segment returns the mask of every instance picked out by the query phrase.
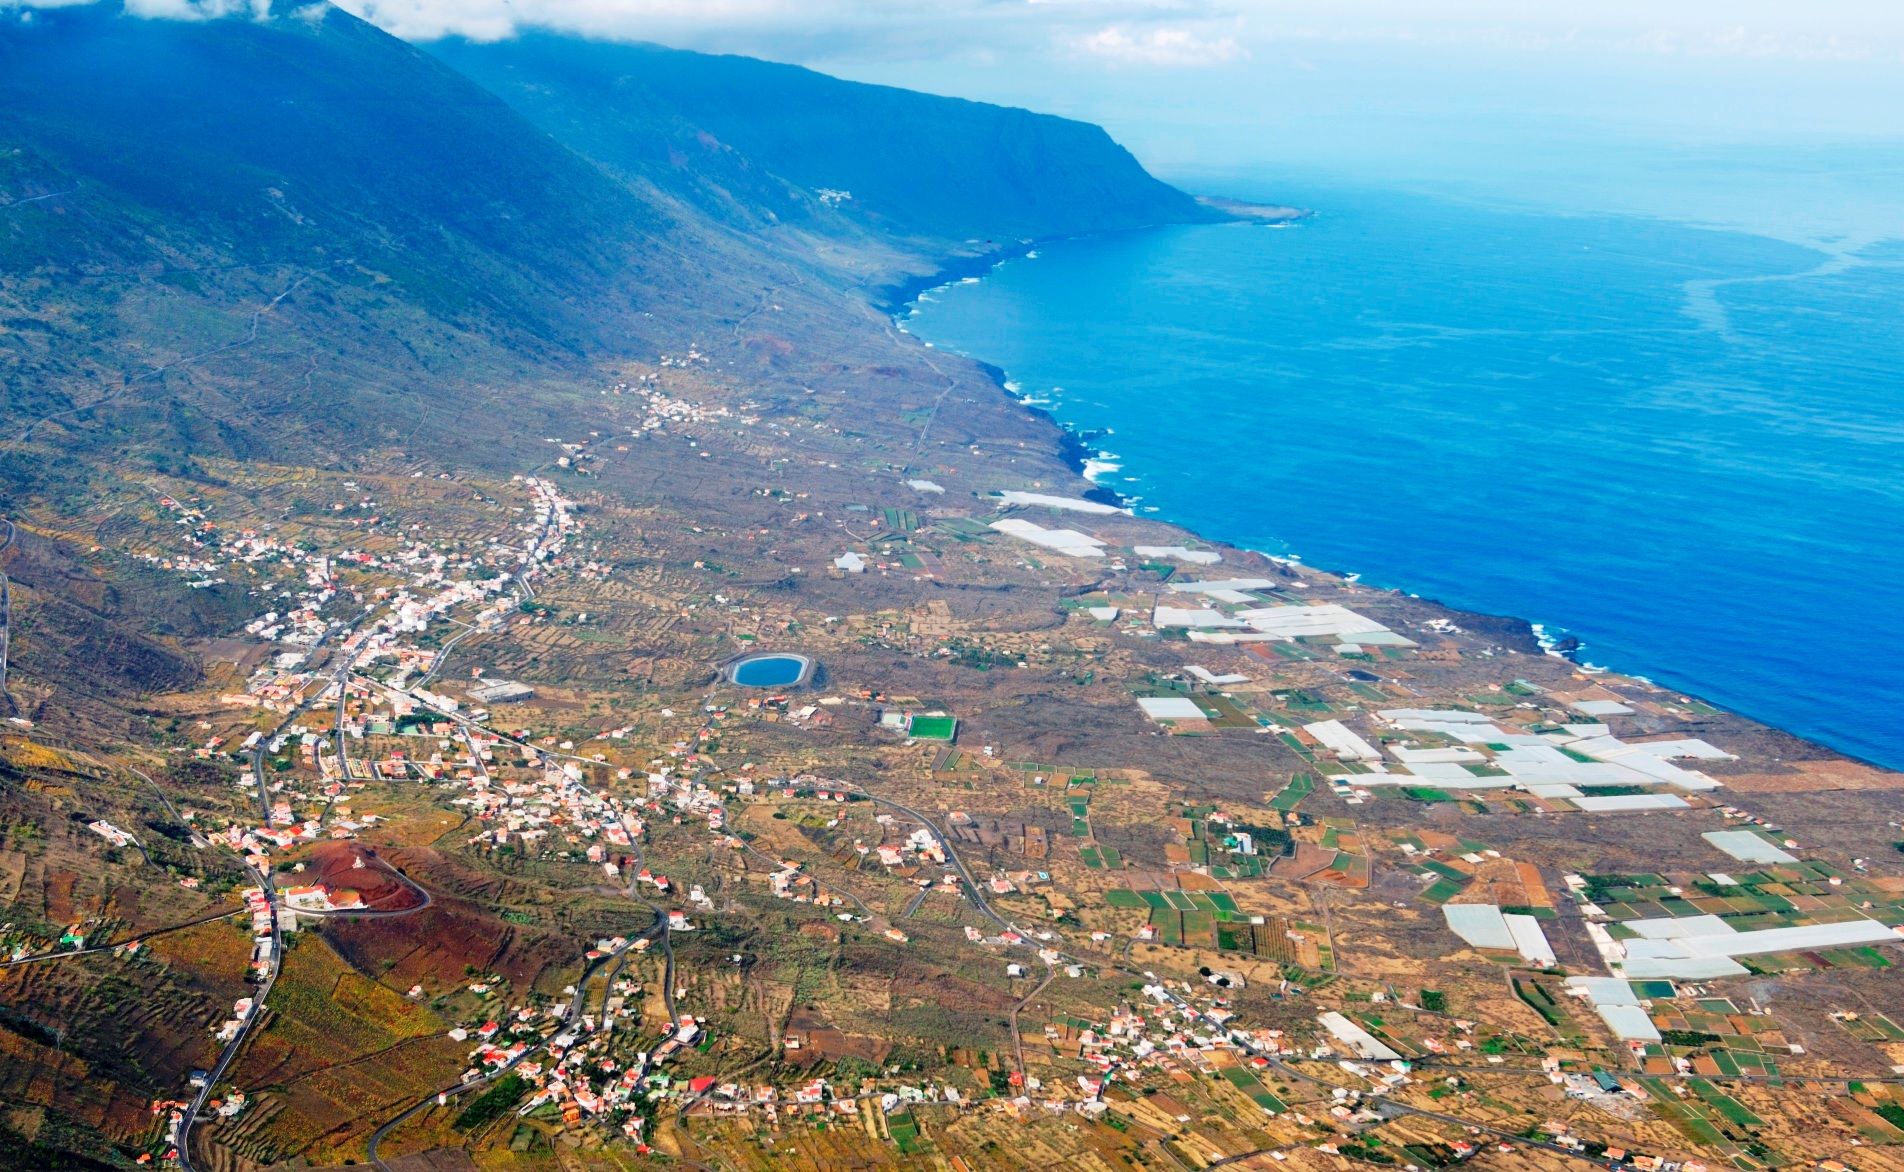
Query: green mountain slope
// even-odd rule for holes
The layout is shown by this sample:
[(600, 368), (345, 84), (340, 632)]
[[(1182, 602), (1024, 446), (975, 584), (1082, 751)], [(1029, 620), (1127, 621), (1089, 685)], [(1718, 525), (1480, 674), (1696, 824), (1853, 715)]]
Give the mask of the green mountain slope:
[(713, 56), (646, 45), (607, 44), (551, 35), (527, 35), (491, 45), (448, 39), (427, 49), (485, 85), (558, 139), (621, 173), (639, 175), (719, 212), (783, 219), (811, 214), (813, 196), (824, 191), (851, 194), (837, 203), (842, 212), (880, 230), (952, 240), (1019, 240), (1162, 223), (1223, 218), (1150, 174), (1098, 126), (1022, 110), (836, 79), (806, 69), (734, 56)]
[[(0, 22), (0, 260), (9, 329), (0, 336), (0, 374), (13, 420), (30, 420), (114, 398), (156, 405), (183, 381), (264, 377), (292, 360), (286, 347), (315, 357), (310, 385), (284, 410), (184, 394), (189, 410), (210, 410), (232, 434), (217, 442), (233, 452), (287, 431), (375, 435), (374, 418), (409, 418), (422, 387), (522, 377), (531, 367), (648, 350), (665, 327), (725, 313), (737, 260), (670, 213), (556, 143), (491, 95), (433, 58), (330, 6), (305, 7), (263, 20), (165, 21), (134, 19), (105, 4), (40, 12), (31, 22)], [(223, 347), (234, 349), (214, 363), (182, 360)]]
[[(515, 470), (540, 464), (620, 364), (702, 349), (701, 363), (748, 369), (762, 398), (848, 385), (884, 411), (910, 410), (943, 373), (893, 352), (869, 293), (989, 234), (1017, 238), (1206, 215), (1188, 197), (1152, 179), (1097, 127), (842, 81), (763, 62), (541, 38), (506, 47), (445, 47), (434, 57), (324, 3), (210, 20), (142, 20), (111, 1), (0, 18), (0, 516), (79, 513), (158, 474), (216, 487), (219, 460), (346, 468), (377, 461)], [(39, 571), (23, 565), (16, 584), (29, 611), (17, 662), (31, 675), (118, 697), (185, 677), (192, 669), (146, 638), (201, 639), (229, 629), (245, 604), (134, 568)], [(546, 104), (529, 100), (515, 61), (549, 72)], [(70, 583), (96, 574), (112, 588), (77, 594)], [(445, 62), (483, 72), (509, 103)], [(854, 188), (851, 201), (823, 198), (827, 188)], [(61, 546), (48, 565), (84, 554)], [(619, 84), (632, 63), (645, 82)]]

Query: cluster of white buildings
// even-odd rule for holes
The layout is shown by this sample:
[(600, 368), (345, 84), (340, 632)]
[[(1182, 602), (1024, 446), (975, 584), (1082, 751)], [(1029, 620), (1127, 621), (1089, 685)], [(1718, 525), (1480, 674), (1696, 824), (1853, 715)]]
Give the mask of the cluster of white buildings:
[[(183, 529), (182, 540), (194, 550), (207, 551), (203, 556), (143, 555), (142, 560), (159, 567), (194, 576), (190, 584), (197, 589), (225, 583), (227, 579), (209, 577), (226, 566), (254, 568), (265, 562), (302, 570), (307, 590), (295, 592), (286, 587), (288, 608), (281, 616), (276, 610), (247, 627), (247, 632), (264, 638), (294, 643), (310, 643), (321, 637), (323, 626), (314, 611), (334, 596), (327, 559), (282, 540), (251, 529), (239, 530), (235, 536), (228, 536), (200, 510), (169, 497), (159, 497), (160, 506), (174, 514), (174, 524)], [(360, 506), (369, 508), (367, 499)]]
[[(944, 846), (930, 829), (921, 827), (914, 830), (896, 844), (883, 844), (870, 848), (862, 842), (855, 840), (855, 849), (863, 856), (871, 850), (883, 866), (892, 867), (904, 866), (910, 858), (924, 859), (943, 866), (946, 861)], [(895, 820), (891, 814), (876, 815), (876, 821), (883, 825), (891, 825)]]
[[(637, 435), (693, 424), (716, 424), (736, 418), (727, 406), (708, 406), (670, 395), (651, 384), (632, 389), (643, 401), (643, 416), (640, 426), (631, 430)], [(689, 361), (699, 361), (701, 356), (695, 352)], [(749, 423), (757, 421), (748, 417), (740, 421)], [(630, 390), (625, 383), (618, 389), (624, 391)], [(663, 359), (663, 365), (669, 365), (671, 360)]]
[[(418, 540), (391, 554), (348, 549), (319, 554), (248, 528), (227, 539), (201, 512), (167, 497), (160, 504), (175, 512), (189, 546), (211, 552), (204, 557), (145, 557), (154, 565), (200, 575), (218, 571), (221, 561), (248, 568), (271, 562), (301, 572), (304, 590), (270, 579), (258, 587), (266, 596), (281, 590), (283, 603), (247, 623), (244, 633), (263, 640), (305, 646), (317, 644), (329, 630), (322, 609), (339, 594), (339, 569), (381, 570), (406, 577), (402, 585), (377, 589), (365, 609), (387, 602), (389, 611), (355, 638), (359, 648), (374, 654), (397, 633), (416, 634), (459, 605), (487, 601), (492, 604), (476, 621), (478, 625), (503, 619), (509, 601), (497, 599), (509, 586), (513, 571), (498, 569), (493, 575), (482, 575), (481, 564), (514, 566), (513, 575), (530, 578), (539, 566), (559, 556), (568, 538), (581, 527), (570, 501), (545, 479), (517, 476), (531, 498), (525, 510), (532, 515), (519, 527), (526, 536), (516, 542), (493, 540), (485, 556), (474, 552), (453, 553)], [(368, 511), (375, 503), (367, 496), (353, 507)]]
[[(654, 1067), (682, 1048), (693, 1045), (705, 1033), (703, 1020), (687, 1015), (672, 1023), (653, 1050), (638, 1053), (624, 1064), (610, 1054), (610, 1038), (617, 1023), (634, 1016), (628, 1000), (642, 991), (638, 984), (622, 978), (613, 985), (599, 1020), (592, 1013), (569, 1017), (528, 1005), (518, 1006), (474, 1029), (452, 1029), (448, 1036), (455, 1041), (478, 1039), (463, 1077), (466, 1083), (512, 1071), (535, 1089), (516, 1110), (525, 1115), (547, 1104), (555, 1104), (569, 1127), (609, 1112), (628, 1109), (636, 1094), (648, 1085)], [(648, 940), (603, 939), (587, 954), (592, 959), (615, 955), (628, 948), (642, 949)], [(644, 1122), (638, 1115), (620, 1119), (621, 1131), (638, 1140)], [(664, 1091), (671, 1081), (664, 1075), (652, 1075), (653, 1082)], [(525, 1059), (538, 1050), (543, 1051), (533, 1062)], [(487, 985), (470, 986), (487, 993)]]
[[(304, 651), (286, 651), (276, 655), (269, 664), (260, 667), (247, 680), (244, 692), (223, 694), (220, 701), (232, 705), (262, 707), (272, 711), (289, 712), (301, 703), (304, 690), (314, 677), (311, 672), (302, 669), (309, 656)], [(243, 746), (248, 749), (257, 742), (253, 741)]]
[(559, 556), (565, 547), (569, 537), (580, 529), (580, 523), (573, 515), (574, 502), (562, 496), (555, 486), (543, 479), (531, 476), (511, 477), (521, 482), (530, 492), (533, 518), (520, 527), (529, 537), (521, 544), (517, 560), (522, 567), (521, 575), (526, 579), (534, 576), (537, 566)]
[(631, 845), (631, 834), (641, 834), (645, 824), (638, 818), (625, 817), (618, 800), (585, 784), (583, 767), (571, 762), (545, 768), (540, 778), (528, 781), (495, 781), (484, 770), (467, 779), (468, 794), (451, 800), (452, 804), (467, 807), (484, 826), (469, 842), (501, 846), (515, 841), (531, 849), (553, 834), (569, 846), (579, 848), (612, 879), (621, 873), (604, 846), (627, 848)]
[[(244, 856), (248, 863), (261, 870), (270, 866), (269, 849), (287, 850), (326, 838), (336, 840), (353, 839), (358, 831), (376, 823), (380, 816), (369, 813), (354, 813), (349, 806), (339, 805), (333, 800), (326, 816), (328, 821), (319, 819), (297, 820), (287, 797), (274, 804), (270, 826), (250, 827), (234, 821), (209, 836)], [(327, 788), (331, 799), (339, 798), (346, 787), (333, 781)]]

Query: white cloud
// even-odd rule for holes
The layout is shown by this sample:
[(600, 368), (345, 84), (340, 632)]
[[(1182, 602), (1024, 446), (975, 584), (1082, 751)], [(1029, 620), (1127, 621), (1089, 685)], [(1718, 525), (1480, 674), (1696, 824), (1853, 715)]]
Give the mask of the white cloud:
[(152, 19), (186, 20), (190, 21), (218, 19), (229, 16), (250, 16), (256, 20), (269, 16), (270, 0), (126, 0), (125, 11), (131, 15)]
[(1220, 64), (1248, 57), (1247, 52), (1233, 35), (1206, 37), (1184, 28), (1167, 25), (1145, 28), (1119, 23), (1069, 40), (1070, 47), (1079, 54), (1118, 63), (1178, 67)]
[(337, 5), (398, 36), (415, 41), (457, 34), (478, 40), (502, 39), (523, 28), (538, 28), (620, 39), (660, 39), (669, 35), (751, 26), (767, 28), (822, 19), (838, 7), (824, 2), (797, 7), (782, 0), (343, 0)]
[[(1703, 58), (1806, 61), (1904, 61), (1904, 5), (1878, 0), (1686, 0), (1665, 6), (1651, 0), (1401, 0), (339, 0), (340, 6), (405, 39), (424, 40), (454, 34), (490, 41), (524, 29), (542, 29), (616, 40), (651, 40), (685, 47), (814, 62), (1068, 61), (1110, 67), (1141, 65), (1182, 67), (1280, 59), (1279, 48), (1307, 44), (1389, 46), (1427, 58), (1455, 49), (1540, 60), (1592, 54), (1633, 58)], [(187, 20), (255, 11), (269, 0), (127, 0), (129, 12)], [(0, 7), (51, 7), (85, 0), (0, 0)]]

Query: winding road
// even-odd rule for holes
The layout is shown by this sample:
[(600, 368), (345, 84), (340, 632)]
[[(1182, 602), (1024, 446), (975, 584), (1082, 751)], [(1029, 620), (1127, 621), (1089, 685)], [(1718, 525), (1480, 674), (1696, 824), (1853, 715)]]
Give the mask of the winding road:
[[(912, 808), (856, 787), (849, 787), (850, 791), (878, 804), (887, 806), (902, 813), (931, 830), (939, 837), (948, 861), (964, 882), (976, 908), (986, 917), (1002, 929), (1014, 932), (1030, 941), (1033, 934), (1021, 930), (998, 914), (986, 901), (974, 877), (952, 845), (952, 837), (933, 821)], [(1017, 1072), (1022, 1080), (1026, 1075), (1020, 1020), (1023, 1010), (1049, 986), (1056, 974), (1056, 965), (1039, 955), (1046, 971), (1043, 980), (1025, 996), (1014, 1004), (1008, 1016)], [(923, 891), (904, 915), (910, 916), (924, 895)]]
[[(1555, 1143), (1527, 1139), (1523, 1136), (1456, 1116), (1424, 1109), (1385, 1097), (1374, 1100), (1383, 1113), (1419, 1116), (1493, 1135), (1499, 1139), (1604, 1166), (1604, 1161)], [(1211, 1019), (1186, 1000), (1164, 987), (1164, 994), (1179, 1011), (1204, 1024), (1214, 1036), (1228, 1038), (1245, 1051), (1264, 1060), (1286, 1078), (1330, 1090), (1337, 1085), (1314, 1077), (1244, 1039), (1236, 1038), (1226, 1026)], [(952, 845), (950, 836), (943, 834), (934, 822), (907, 806), (855, 788), (864, 797), (904, 813), (940, 834), (948, 860), (971, 888), (976, 907), (992, 921), (1025, 936), (986, 904), (971, 874)], [(1022, 1043), (1017, 1024), (1019, 1011), (1036, 998), (1054, 977), (1056, 966), (1047, 961), (1046, 979), (1015, 1007), (1010, 1020), (1020, 1074), (1024, 1071)], [(1147, 975), (1123, 962), (1112, 962), (1109, 966), (1076, 957), (1079, 964), (1113, 968), (1148, 981)], [(1226, 1164), (1258, 1153), (1252, 1152), (1222, 1160)]]
[[(905, 804), (847, 784), (848, 791), (900, 813), (930, 829), (940, 838), (948, 863), (964, 883), (979, 913), (999, 927), (1025, 937), (1028, 945), (1037, 937), (1016, 927), (988, 904), (973, 874), (936, 821)], [(1605, 1162), (1555, 1143), (1527, 1139), (1521, 1135), (1456, 1116), (1416, 1107), (1391, 1098), (1371, 1097), (1372, 1105), (1386, 1116), (1410, 1115), (1454, 1125), (1508, 1142), (1603, 1166)], [(1213, 1036), (1231, 1039), (1240, 1049), (1263, 1060), (1285, 1078), (1328, 1091), (1339, 1084), (1317, 1078), (1247, 1040), (1233, 1036), (1228, 1027), (1211, 1019), (1188, 1001), (1164, 987), (1164, 994), (1175, 1009), (1212, 1031)], [(1046, 968), (1045, 978), (1011, 1009), (1010, 1023), (1019, 1075), (1025, 1071), (1019, 1019), (1021, 1012), (1047, 988), (1056, 975), (1056, 963), (1039, 956)], [(667, 964), (666, 1002), (671, 1020), (679, 1020), (673, 1001), (673, 955), (662, 910), (636, 895), (632, 879), (627, 894), (660, 915), (657, 925)], [(1148, 980), (1147, 975), (1121, 960), (1103, 961), (1072, 957), (1060, 951), (1059, 959), (1097, 968), (1109, 968)], [(376, 1157), (375, 1143), (398, 1124), (429, 1105), (426, 1099), (380, 1129), (373, 1137), (372, 1162), (387, 1172), (389, 1168)], [(1232, 1163), (1263, 1152), (1251, 1152), (1221, 1159), (1221, 1163)], [(447, 715), (472, 728), (482, 728), (456, 713)], [(443, 1093), (461, 1093), (480, 1082), (448, 1089)], [(521, 747), (523, 743), (513, 737), (500, 738)], [(552, 757), (571, 757), (567, 754), (545, 754)], [(484, 728), (485, 735), (500, 736)], [(571, 1017), (580, 1001), (571, 1006)]]
[[(619, 965), (636, 940), (653, 938), (657, 934), (663, 935), (665, 947), (666, 921), (664, 916), (654, 926), (619, 949), (590, 963), (575, 986), (575, 993), (560, 1018), (561, 1024), (549, 1040), (527, 1050), (490, 1074), (444, 1087), (420, 1100), (378, 1127), (368, 1141), (366, 1156), (372, 1165), (383, 1172), (393, 1172), (378, 1151), (390, 1132), (439, 1101), (486, 1087), (504, 1078), (532, 1056), (545, 1050), (554, 1038), (562, 1037), (580, 1018), (588, 986), (602, 966), (612, 959)], [(672, 960), (669, 952), (668, 977), (672, 981)]]
[[(675, 966), (666, 911), (642, 897), (638, 891), (638, 872), (646, 866), (638, 835), (632, 833), (621, 810), (615, 809), (615, 817), (628, 837), (635, 864), (623, 894), (655, 915), (655, 922), (645, 931), (617, 949), (588, 964), (574, 987), (575, 991), (552, 1038), (561, 1037), (580, 1020), (589, 984), (611, 958), (615, 966), (607, 975), (609, 989), (637, 941), (658, 938), (664, 960), (663, 999), (671, 1024), (679, 1019), (674, 998)], [(443, 1088), (422, 1099), (375, 1129), (368, 1142), (366, 1155), (372, 1165), (384, 1172), (392, 1172), (378, 1151), (390, 1132), (439, 1101), (487, 1086), (503, 1078), (531, 1056), (548, 1047), (546, 1040), (542, 1045), (531, 1048), (491, 1074)]]
[(161, 376), (168, 370), (198, 362), (222, 353), (248, 346), (257, 340), (261, 320), (310, 278), (312, 274), (306, 273), (250, 315), (247, 335), (242, 339), (179, 358), (137, 376), (123, 376), (120, 388), (88, 403), (68, 408), (36, 419), (17, 437), (0, 447), (1, 452), (31, 439), (33, 433), (41, 423), (99, 408), (127, 394), (141, 383)]
[[(10, 709), (11, 701), (7, 692), (8, 670), (10, 655), (10, 579), (4, 572), (0, 572), (0, 698), (5, 698)], [(16, 534), (15, 524), (9, 519), (0, 520), (5, 526), (4, 540), (0, 540), (0, 555), (4, 553), (13, 546)]]
[(53, 960), (60, 960), (114, 951), (128, 945), (170, 933), (247, 914), (245, 909), (240, 908), (202, 917), (166, 927), (149, 931), (103, 945), (44, 953), (0, 962), (1, 969)]
[[(271, 875), (243, 862), (245, 871), (262, 892), (270, 913), (272, 946), (264, 978), (254, 996), (252, 1009), (243, 1019), (236, 1035), (222, 1050), (205, 1083), (183, 1111), (173, 1135), (181, 1172), (193, 1172), (191, 1153), (192, 1130), (216, 1086), (246, 1042), (262, 1013), (280, 972), (284, 950), (282, 909)], [(262, 825), (270, 825), (269, 793), (263, 763), (267, 747), (319, 697), (313, 695), (293, 708), (268, 736), (262, 737), (252, 751), (252, 773), (256, 786)], [(405, 876), (392, 871), (423, 895), (426, 901), (418, 906), (381, 913), (387, 915), (412, 914), (429, 906), (429, 895)], [(350, 626), (327, 628), (326, 638)], [(347, 656), (342, 671), (346, 677), (351, 658)], [(339, 706), (340, 715), (343, 707), (341, 696)]]

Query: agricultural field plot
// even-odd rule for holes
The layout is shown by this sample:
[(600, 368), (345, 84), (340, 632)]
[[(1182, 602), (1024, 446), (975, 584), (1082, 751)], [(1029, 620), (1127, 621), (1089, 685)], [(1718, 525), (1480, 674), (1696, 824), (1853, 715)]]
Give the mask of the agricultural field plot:
[(1879, 1012), (1838, 1011), (1831, 1014), (1831, 1018), (1836, 1021), (1852, 1036), (1862, 1041), (1874, 1043), (1895, 1043), (1904, 1042), (1904, 1029), (1886, 1015)]
[(1822, 862), (1803, 861), (1764, 870), (1728, 873), (1737, 882), (1721, 885), (1708, 875), (1684, 876), (1683, 884), (1661, 875), (1585, 875), (1581, 899), (1600, 907), (1615, 921), (1716, 914), (1743, 931), (1829, 922), (1861, 916), (1890, 926), (1904, 922), (1904, 894), (1854, 873), (1844, 873)]
[(1673, 999), (1653, 999), (1648, 1016), (1661, 1035), (1660, 1043), (1647, 1045), (1641, 1062), (1649, 1073), (1674, 1073), (1680, 1069), (1713, 1078), (1738, 1078), (1742, 1073), (1777, 1080), (1780, 1075), (1776, 1060), (1796, 1053), (1779, 1019), (1762, 1013), (1746, 1013), (1725, 997), (1696, 996)]
[(321, 1068), (348, 1064), (363, 1056), (390, 1049), (403, 1041), (445, 1032), (450, 1026), (429, 1008), (359, 974), (317, 933), (304, 933), (287, 952), (278, 988), (274, 990), (275, 1019), (262, 1030), (238, 1073), (241, 1084), (264, 1085), (288, 1080)]
[[(1728, 931), (1742, 933), (1838, 924), (1873, 924), (1892, 927), (1904, 920), (1904, 896), (1892, 884), (1875, 882), (1857, 874), (1840, 874), (1826, 863), (1800, 862), (1759, 871), (1725, 875), (1723, 884), (1708, 875), (1586, 875), (1574, 891), (1583, 907), (1608, 919), (1607, 931), (1615, 941), (1629, 941), (1638, 934), (1629, 925), (1637, 921), (1717, 916)], [(1893, 966), (1894, 958), (1872, 944), (1828, 945), (1740, 957), (1738, 962), (1754, 972), (1820, 971), (1841, 968), (1881, 971)]]
[(1112, 870), (1119, 869), (1125, 865), (1118, 848), (1106, 846), (1082, 846), (1079, 851), (1080, 859), (1086, 868)]
[(1390, 831), (1386, 839), (1402, 853), (1401, 868), (1418, 876), (1423, 885), (1416, 898), (1436, 907), (1461, 897), (1459, 902), (1487, 902), (1511, 911), (1551, 918), (1554, 904), (1537, 866), (1508, 858), (1483, 844), (1432, 831)]
[(1831, 1104), (1834, 1112), (1855, 1128), (1867, 1142), (1885, 1145), (1904, 1145), (1904, 1100), (1895, 1084), (1872, 1084), (1853, 1082), (1846, 1087), (1846, 1095), (1833, 1100)]
[(1329, 968), (1329, 950), (1322, 927), (1282, 917), (1245, 913), (1239, 909), (1233, 896), (1224, 892), (1109, 889), (1102, 894), (1107, 907), (1144, 913), (1150, 938), (1172, 946), (1213, 948), (1315, 969)]

